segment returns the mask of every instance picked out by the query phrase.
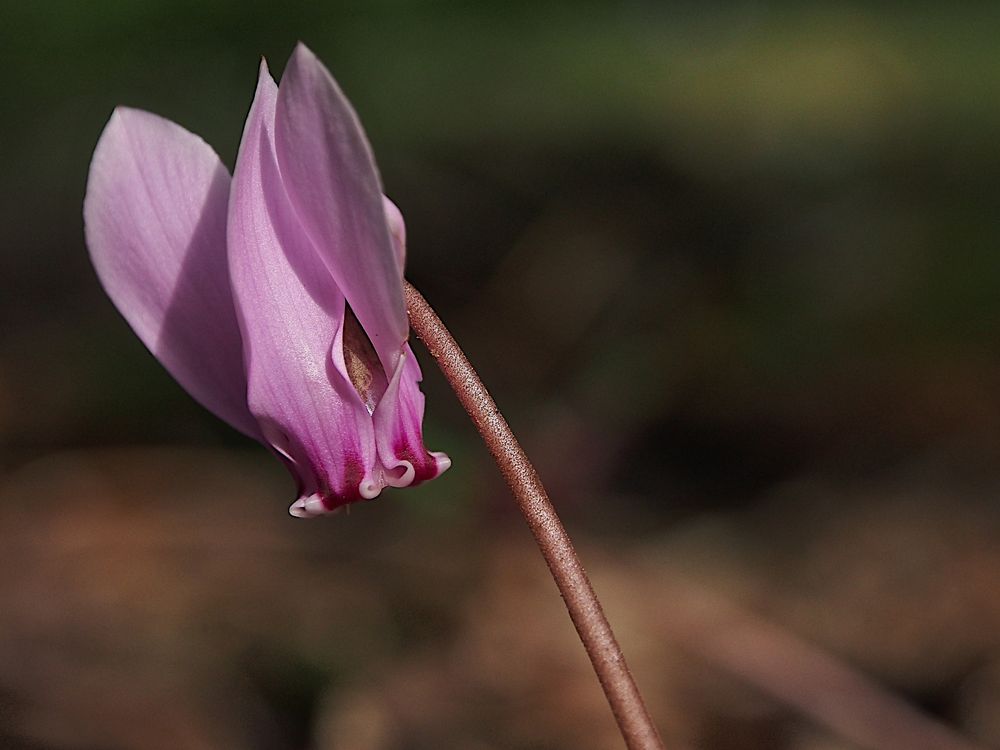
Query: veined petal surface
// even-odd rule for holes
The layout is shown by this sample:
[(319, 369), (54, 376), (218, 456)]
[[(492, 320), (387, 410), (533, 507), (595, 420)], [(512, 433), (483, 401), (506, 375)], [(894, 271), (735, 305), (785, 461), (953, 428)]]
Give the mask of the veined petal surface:
[(168, 120), (140, 110), (116, 108), (100, 139), (91, 164), (84, 207), (86, 239), (92, 261), (105, 290), (138, 336), (173, 376), (201, 404), (245, 434), (258, 437), (257, 425), (247, 409), (241, 338), (232, 301), (226, 257), (226, 221), (230, 176), (216, 154), (202, 139)]
[(290, 510), (294, 515), (315, 516), (357, 499), (373, 499), (384, 485), (376, 464), (376, 451), (371, 416), (347, 376), (342, 343), (345, 314), (345, 298), (300, 224), (287, 195), (274, 151), (276, 85), (262, 63), (256, 94), (244, 131), (232, 185), (228, 222), (229, 260), (236, 305), (244, 341), (250, 410), (259, 421), (266, 441), (283, 457), (299, 483), (299, 498)]
[(278, 162), (296, 213), (371, 341), (387, 374), (394, 372), (408, 331), (402, 288), (403, 266), (390, 236), (379, 177), (369, 145), (354, 110), (326, 68), (305, 46), (299, 43), (288, 62), (279, 87), (275, 131)]

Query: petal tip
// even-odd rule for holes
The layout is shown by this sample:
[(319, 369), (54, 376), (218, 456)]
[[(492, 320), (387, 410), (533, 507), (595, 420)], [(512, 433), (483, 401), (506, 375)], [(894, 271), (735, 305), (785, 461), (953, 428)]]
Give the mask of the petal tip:
[(434, 458), (437, 468), (437, 476), (439, 476), (452, 467), (452, 462), (449, 456), (442, 452), (431, 452), (431, 456)]
[(118, 105), (113, 109), (106, 128), (114, 124), (121, 127), (140, 125), (138, 126), (146, 126), (153, 124), (165, 123), (178, 128), (180, 127), (171, 121), (157, 114), (141, 109), (123, 105)]
[(289, 514), (294, 517), (299, 518), (312, 518), (332, 512), (326, 505), (319, 494), (314, 494), (306, 497), (301, 497), (294, 502), (289, 508)]
[(301, 57), (303, 62), (307, 61), (312, 62), (318, 62), (318, 59), (315, 54), (303, 41), (298, 40), (294, 48), (291, 56), (291, 60), (298, 61)]

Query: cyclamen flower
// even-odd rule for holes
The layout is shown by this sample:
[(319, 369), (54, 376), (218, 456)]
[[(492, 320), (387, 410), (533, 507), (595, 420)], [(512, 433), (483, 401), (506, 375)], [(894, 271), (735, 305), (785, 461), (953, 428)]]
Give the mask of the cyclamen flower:
[(375, 498), (385, 486), (406, 487), (436, 477), (451, 465), (444, 453), (429, 453), (423, 446), (421, 372), (409, 344), (403, 290), (405, 231), (400, 211), (384, 196), (370, 147), (353, 110), (328, 71), (305, 46), (296, 47), (278, 87), (263, 62), (232, 178), (213, 150), (197, 136), (154, 114), (127, 108), (116, 108), (100, 139), (91, 164), (84, 209), (87, 242), (95, 268), (109, 296), (143, 342), (186, 390), (213, 413), (275, 451), (297, 480), (299, 496), (289, 510), (295, 516), (315, 516), (357, 500)]

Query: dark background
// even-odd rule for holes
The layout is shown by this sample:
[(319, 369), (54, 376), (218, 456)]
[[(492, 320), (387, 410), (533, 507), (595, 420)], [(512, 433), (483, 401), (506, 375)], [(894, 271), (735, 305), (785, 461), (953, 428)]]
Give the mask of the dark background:
[(669, 747), (707, 750), (1000, 747), (1000, 350), (1000, 223), (1000, 5), (984, 4), (477, 2), (80, 2), (0, 3), (0, 230), (0, 747), (23, 750), (220, 749), (616, 748), (615, 728), (557, 595), (497, 473), (424, 349), (427, 445), (449, 453), (455, 465), (443, 478), (315, 522), (287, 518), (294, 487), (277, 462), (196, 406), (146, 352), (101, 292), (83, 246), (81, 209), (89, 155), (117, 103), (156, 111), (203, 136), (231, 167), (263, 53), (276, 76), (299, 38), (331, 68), (363, 118), (390, 194), (408, 219), (408, 274), (453, 328), (535, 461), (587, 564)]

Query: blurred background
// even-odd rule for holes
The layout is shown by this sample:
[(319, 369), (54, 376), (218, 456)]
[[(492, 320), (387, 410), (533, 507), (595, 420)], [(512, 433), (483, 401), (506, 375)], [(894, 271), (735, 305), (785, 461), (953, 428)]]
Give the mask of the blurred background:
[(362, 115), (389, 193), (408, 218), (409, 276), (450, 324), (535, 461), (582, 554), (669, 748), (826, 750), (1000, 747), (1000, 252), (1000, 53), (1000, 4), (897, 3), (415, 2), (3, 1), (0, 5), (0, 53), (6, 82), (0, 117), (0, 747), (21, 750), (361, 750), (614, 748), (621, 742), (558, 596), (495, 468), (424, 350), (427, 444), (455, 461), (442, 479), (315, 522), (287, 517), (294, 486), (277, 462), (197, 406), (150, 357), (102, 293), (83, 247), (81, 208), (90, 154), (113, 107), (121, 103), (158, 112), (203, 136), (231, 167), (263, 54), (277, 76), (298, 38), (325, 60)]

